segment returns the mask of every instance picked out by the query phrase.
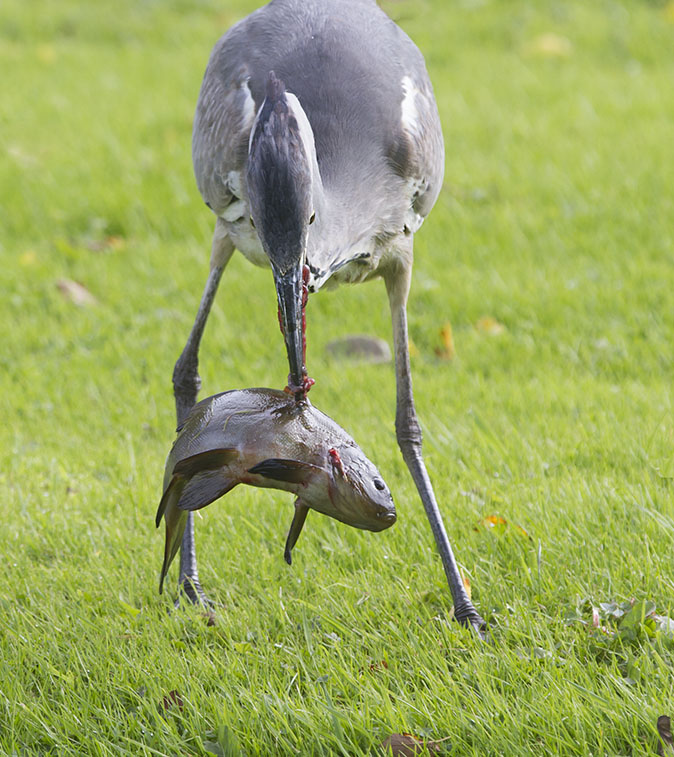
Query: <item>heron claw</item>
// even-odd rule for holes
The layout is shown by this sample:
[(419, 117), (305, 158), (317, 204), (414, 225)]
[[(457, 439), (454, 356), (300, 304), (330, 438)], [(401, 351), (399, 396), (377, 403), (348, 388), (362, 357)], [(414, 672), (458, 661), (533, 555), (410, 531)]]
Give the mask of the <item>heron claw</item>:
[[(174, 602), (174, 609), (180, 609), (183, 598), (185, 598), (192, 604), (201, 607), (208, 626), (213, 626), (216, 624), (215, 603), (209, 599), (198, 584), (196, 590), (194, 582), (186, 578), (179, 586), (179, 592), (178, 596)], [(167, 614), (171, 615), (173, 611), (169, 610)]]

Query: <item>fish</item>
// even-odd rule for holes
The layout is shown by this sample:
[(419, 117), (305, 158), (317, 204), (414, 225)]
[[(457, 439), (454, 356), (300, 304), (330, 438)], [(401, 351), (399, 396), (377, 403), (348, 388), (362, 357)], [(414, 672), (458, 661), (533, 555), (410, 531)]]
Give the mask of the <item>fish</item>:
[(240, 484), (285, 491), (296, 495), (294, 514), (285, 544), (284, 557), (288, 564), (292, 563), (292, 552), (311, 509), (359, 529), (381, 531), (393, 525), (397, 517), (392, 495), (378, 470), (356, 443), (336, 422), (313, 406), (307, 398), (300, 402), (285, 392), (263, 387), (220, 392), (197, 403), (177, 431), (177, 436), (166, 460), (163, 491), (156, 516), (156, 526), (165, 520), (165, 550), (159, 585), (161, 595), (165, 577), (181, 543), (189, 511), (201, 509), (222, 497)]

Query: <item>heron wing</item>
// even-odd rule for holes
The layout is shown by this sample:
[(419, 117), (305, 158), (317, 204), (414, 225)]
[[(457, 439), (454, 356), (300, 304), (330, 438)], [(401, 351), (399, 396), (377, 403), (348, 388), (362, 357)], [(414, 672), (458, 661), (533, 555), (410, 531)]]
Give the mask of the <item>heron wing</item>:
[(206, 204), (219, 216), (234, 222), (245, 212), (242, 201), (245, 194), (241, 178), (247, 155), (249, 134), (256, 108), (248, 85), (250, 74), (244, 61), (235, 67), (223, 65), (221, 61), (223, 48), (235, 27), (216, 44), (204, 76), (197, 104), (193, 129), (192, 152), (195, 175), (198, 187)]

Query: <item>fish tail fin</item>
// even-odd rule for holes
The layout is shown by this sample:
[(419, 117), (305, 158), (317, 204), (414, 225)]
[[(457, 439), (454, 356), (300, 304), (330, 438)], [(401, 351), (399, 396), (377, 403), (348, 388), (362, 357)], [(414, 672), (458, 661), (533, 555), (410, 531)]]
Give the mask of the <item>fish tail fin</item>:
[(237, 485), (238, 481), (224, 477), (221, 471), (211, 471), (207, 470), (192, 477), (185, 486), (178, 500), (177, 505), (181, 510), (193, 511), (205, 507), (221, 497)]
[(158, 528), (161, 522), (161, 520), (167, 508), (169, 501), (175, 494), (175, 489), (178, 485), (178, 482), (182, 477), (174, 475), (171, 480), (168, 486), (164, 492), (159, 504), (156, 514), (155, 523), (156, 528)]
[(163, 583), (169, 568), (180, 546), (187, 521), (187, 513), (178, 508), (178, 502), (185, 484), (184, 477), (174, 475), (162, 498), (157, 514), (157, 527), (163, 515), (166, 523), (164, 558), (161, 571), (159, 585), (159, 594), (163, 592)]

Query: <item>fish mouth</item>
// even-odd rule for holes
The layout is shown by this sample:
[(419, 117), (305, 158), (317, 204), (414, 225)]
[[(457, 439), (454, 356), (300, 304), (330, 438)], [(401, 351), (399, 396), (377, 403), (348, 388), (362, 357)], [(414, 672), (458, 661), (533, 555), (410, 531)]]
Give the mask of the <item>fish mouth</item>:
[(394, 509), (386, 509), (388, 510), (383, 510), (377, 513), (375, 517), (376, 519), (367, 526), (368, 530), (375, 531), (381, 531), (387, 529), (395, 523), (397, 519), (397, 515)]

